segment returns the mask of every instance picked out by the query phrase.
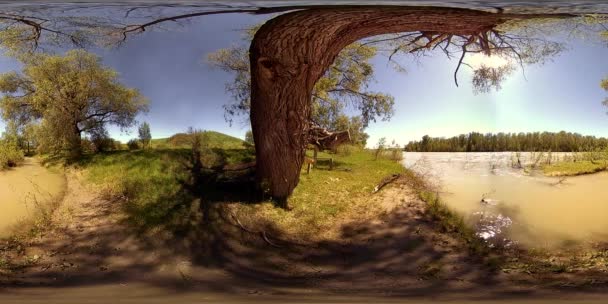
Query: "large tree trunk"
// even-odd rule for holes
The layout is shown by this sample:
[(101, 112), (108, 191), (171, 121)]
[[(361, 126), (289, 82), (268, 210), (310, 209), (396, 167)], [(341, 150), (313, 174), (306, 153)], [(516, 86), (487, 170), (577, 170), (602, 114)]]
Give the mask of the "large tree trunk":
[(68, 161), (72, 162), (78, 160), (82, 155), (82, 147), (81, 132), (77, 125), (75, 126), (72, 133), (68, 139), (68, 156), (67, 154)]
[(490, 29), (506, 20), (523, 17), (517, 15), (497, 14), (472, 10), (445, 8), (361, 6), (340, 8), (336, 7), (303, 10), (281, 15), (265, 23), (255, 35), (250, 48), (251, 84), (251, 120), (256, 149), (257, 171), (257, 180), (274, 198), (284, 202), (298, 184), (299, 176), (305, 153), (311, 110), (311, 92), (316, 82), (333, 62), (340, 51), (349, 44), (366, 37), (391, 33), (420, 31), (437, 32), (466, 35)]

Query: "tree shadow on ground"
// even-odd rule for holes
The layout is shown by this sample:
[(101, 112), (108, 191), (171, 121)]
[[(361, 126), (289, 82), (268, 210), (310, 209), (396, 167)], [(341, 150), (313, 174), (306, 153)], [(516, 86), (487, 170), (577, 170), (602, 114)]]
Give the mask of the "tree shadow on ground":
[[(182, 181), (183, 189), (190, 194), (180, 201), (189, 212), (169, 230), (134, 233), (115, 209), (125, 202), (96, 196), (75, 198), (85, 200), (71, 225), (60, 227), (34, 240), (32, 244), (6, 243), (2, 250), (21, 250), (24, 262), (13, 269), (13, 275), (0, 279), (0, 286), (19, 287), (51, 286), (58, 287), (99, 285), (114, 282), (141, 282), (173, 292), (209, 291), (231, 293), (289, 294), (304, 295), (312, 291), (327, 294), (368, 295), (394, 297), (443, 297), (486, 299), (516, 299), (538, 294), (533, 276), (515, 277), (521, 284), (515, 283), (496, 268), (484, 262), (483, 258), (469, 254), (464, 245), (451, 235), (439, 232), (436, 224), (421, 201), (407, 201), (389, 213), (371, 221), (343, 224), (339, 238), (304, 242), (284, 233), (271, 222), (261, 219), (243, 224), (234, 213), (234, 204), (254, 204), (261, 201), (255, 190), (252, 171), (229, 172), (235, 176), (225, 177), (226, 173), (204, 168), (198, 162), (185, 160), (183, 164), (192, 174)], [(589, 292), (606, 292), (606, 284), (590, 288)], [(591, 274), (579, 274), (578, 279)]]

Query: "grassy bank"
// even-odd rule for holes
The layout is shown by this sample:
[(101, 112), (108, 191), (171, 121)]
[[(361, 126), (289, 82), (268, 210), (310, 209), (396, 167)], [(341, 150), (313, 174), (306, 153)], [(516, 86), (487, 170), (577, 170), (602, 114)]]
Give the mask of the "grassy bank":
[(542, 167), (543, 173), (547, 176), (572, 176), (588, 174), (597, 173), (608, 169), (608, 164), (605, 162), (596, 162), (585, 160), (575, 161), (564, 161), (546, 165)]
[(463, 216), (451, 210), (441, 199), (438, 195), (425, 189), (419, 189), (418, 191), (420, 199), (427, 203), (427, 212), (438, 225), (442, 232), (450, 233), (455, 235), (465, 243), (470, 252), (476, 255), (484, 255), (488, 253), (489, 248), (485, 242), (477, 236), (475, 230), (469, 225), (465, 221)]
[(264, 219), (271, 222), (280, 230), (297, 237), (308, 238), (323, 236), (332, 237), (337, 231), (331, 230), (341, 222), (367, 219), (381, 212), (381, 208), (377, 202), (378, 196), (372, 194), (372, 190), (384, 177), (397, 173), (405, 174), (406, 170), (399, 162), (389, 159), (389, 155), (375, 159), (373, 152), (359, 149), (350, 149), (346, 153), (336, 154), (319, 153), (318, 158), (323, 159), (332, 158), (334, 163), (334, 170), (329, 170), (328, 160), (322, 160), (307, 175), (305, 167), (301, 170), (300, 183), (289, 200), (290, 211), (277, 208), (269, 201), (251, 205), (238, 205), (236, 212), (244, 217)]
[[(133, 224), (144, 229), (177, 224), (189, 213), (192, 202), (198, 198), (196, 192), (192, 188), (193, 179), (191, 155), (191, 151), (187, 149), (150, 149), (133, 151), (118, 151), (87, 156), (79, 162), (78, 166), (85, 171), (87, 180), (101, 188), (108, 198), (117, 198), (126, 202), (123, 206)], [(251, 153), (243, 149), (226, 150), (210, 149), (202, 156), (203, 162), (229, 164), (251, 161), (252, 157)]]
[[(243, 140), (221, 133), (213, 131), (202, 131), (203, 136), (209, 144), (208, 148), (217, 149), (243, 149)], [(190, 149), (191, 145), (191, 140), (190, 135), (183, 133), (179, 133), (167, 138), (152, 139), (149, 146), (154, 149)]]
[[(210, 200), (232, 208), (234, 213), (245, 223), (261, 219), (272, 222), (277, 228), (287, 233), (302, 236), (313, 236), (325, 231), (339, 220), (352, 220), (379, 213), (379, 207), (371, 201), (377, 198), (370, 192), (386, 176), (407, 171), (398, 161), (391, 160), (390, 151), (376, 160), (373, 152), (360, 149), (348, 149), (337, 154), (319, 153), (318, 158), (333, 158), (334, 167), (331, 171), (327, 160), (321, 160), (308, 175), (304, 166), (301, 173), (300, 182), (289, 200), (290, 211), (282, 210), (266, 197), (240, 197), (235, 194), (248, 187), (253, 175), (249, 172), (236, 173), (236, 176), (219, 176), (213, 172), (203, 171), (198, 177), (192, 170), (191, 150), (175, 148), (169, 149), (155, 149), (132, 151), (119, 151), (88, 156), (79, 163), (91, 183), (103, 188), (108, 197), (121, 198), (125, 201), (124, 208), (134, 224), (145, 229), (169, 225), (187, 216), (194, 201)], [(243, 148), (242, 142), (228, 141), (226, 137), (212, 134), (207, 139), (208, 147), (217, 147), (205, 149), (200, 157), (203, 163), (237, 164), (249, 162), (254, 159), (253, 150)], [(200, 184), (192, 189), (196, 178)], [(226, 145), (239, 148), (220, 148)], [(223, 189), (226, 182), (233, 183)]]

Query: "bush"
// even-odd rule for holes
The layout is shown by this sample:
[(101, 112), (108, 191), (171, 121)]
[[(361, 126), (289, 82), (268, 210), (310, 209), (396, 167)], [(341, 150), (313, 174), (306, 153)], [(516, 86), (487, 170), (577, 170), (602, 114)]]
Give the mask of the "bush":
[(363, 149), (359, 146), (355, 145), (341, 145), (336, 148), (336, 154), (340, 155), (341, 156), (350, 156), (352, 153), (361, 151)]
[(402, 149), (398, 148), (394, 148), (390, 150), (390, 159), (394, 161), (402, 161), (403, 159), (403, 153)]
[(82, 151), (85, 153), (94, 153), (95, 151), (95, 145), (87, 138), (83, 138), (81, 141)]
[(127, 146), (129, 150), (136, 150), (140, 148), (139, 143), (140, 142), (136, 139), (132, 139), (127, 142)]
[(115, 145), (115, 141), (111, 138), (107, 137), (93, 137), (91, 141), (94, 147), (95, 152), (102, 152), (111, 151), (116, 149)]
[(0, 170), (9, 168), (10, 167), (15, 167), (23, 161), (24, 157), (23, 151), (20, 150), (15, 143), (0, 142)]

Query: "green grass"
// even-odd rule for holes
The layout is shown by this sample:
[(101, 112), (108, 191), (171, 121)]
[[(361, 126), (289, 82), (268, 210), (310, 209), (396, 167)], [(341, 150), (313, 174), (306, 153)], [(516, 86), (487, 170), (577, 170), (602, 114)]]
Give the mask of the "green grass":
[[(371, 194), (374, 187), (384, 178), (393, 174), (400, 173), (412, 182), (410, 186), (422, 191), (424, 183), (406, 169), (388, 153), (376, 159), (373, 151), (350, 149), (347, 153), (333, 154), (319, 153), (318, 158), (333, 158), (335, 168), (331, 171), (326, 161), (320, 161), (308, 175), (305, 167), (301, 170), (300, 182), (288, 202), (291, 210), (280, 209), (270, 200), (258, 200), (254, 203), (227, 198), (222, 201), (230, 205), (236, 215), (247, 225), (254, 225), (262, 222), (271, 223), (279, 230), (294, 237), (311, 238), (322, 236), (331, 238), (337, 236), (339, 223), (372, 219), (384, 211), (377, 201), (383, 196)], [(90, 182), (102, 186), (109, 197), (119, 197), (125, 201), (124, 207), (133, 225), (146, 229), (171, 225), (189, 216), (190, 207), (197, 198), (192, 192), (184, 188), (192, 179), (188, 161), (190, 149), (150, 149), (134, 151), (119, 151), (88, 156), (79, 163)], [(460, 233), (472, 247), (476, 246), (474, 232), (466, 226), (462, 218), (451, 212), (430, 193), (421, 192), (421, 198), (429, 203), (428, 208), (436, 217), (446, 231)], [(237, 163), (248, 162), (253, 158), (252, 151), (244, 149), (225, 150), (213, 149), (206, 153), (221, 154), (225, 163)], [(237, 188), (214, 189), (206, 185), (198, 185), (204, 191), (226, 191), (217, 197), (235, 192)], [(204, 198), (212, 194), (203, 193)]]
[(185, 181), (188, 177), (187, 171), (182, 166), (182, 160), (187, 158), (188, 150), (141, 150), (139, 151), (122, 151), (96, 154), (83, 159), (79, 165), (86, 170), (86, 176), (89, 181), (102, 187), (105, 194), (110, 198), (122, 198), (125, 202), (124, 207), (132, 222), (137, 226), (144, 228), (148, 228), (161, 225), (166, 222), (171, 222), (184, 213), (178, 205), (191, 199), (182, 189), (181, 181)]
[[(238, 138), (214, 131), (203, 131), (209, 143), (209, 148), (224, 149), (244, 149), (244, 141)], [(178, 133), (168, 138), (152, 139), (150, 144), (151, 148), (162, 149), (188, 149), (191, 145), (191, 141), (189, 135), (185, 133)]]
[(307, 175), (305, 166), (302, 170), (299, 183), (294, 192), (288, 201), (291, 211), (276, 208), (272, 202), (265, 202), (261, 204), (239, 206), (238, 213), (253, 217), (258, 217), (270, 221), (280, 230), (296, 236), (307, 237), (317, 236), (321, 234), (331, 235), (330, 228), (336, 226), (336, 221), (361, 219), (371, 215), (377, 215), (379, 209), (378, 205), (373, 203), (377, 196), (371, 194), (372, 190), (384, 177), (396, 173), (403, 173), (407, 171), (400, 163), (384, 158), (374, 159), (373, 153), (359, 149), (355, 151), (351, 151), (346, 155), (319, 153), (318, 158), (334, 158), (334, 170), (330, 171), (327, 162), (321, 162)]
[(438, 223), (440, 229), (444, 232), (455, 234), (466, 244), (470, 252), (476, 255), (484, 255), (488, 253), (488, 247), (484, 241), (476, 235), (475, 230), (467, 224), (462, 216), (448, 208), (446, 204), (442, 202), (439, 196), (429, 190), (419, 189), (419, 196), (421, 200), (427, 203), (427, 213), (431, 216), (434, 221)]
[(607, 169), (607, 163), (603, 161), (598, 161), (594, 162), (586, 160), (580, 160), (575, 162), (571, 161), (559, 162), (551, 164), (545, 165), (542, 169), (544, 174), (548, 176), (574, 176), (579, 175), (596, 173)]
[[(384, 211), (378, 202), (383, 196), (371, 194), (374, 187), (385, 177), (398, 173), (404, 175), (414, 189), (419, 190), (421, 198), (427, 202), (429, 211), (438, 221), (445, 232), (459, 233), (474, 251), (480, 250), (473, 232), (462, 219), (446, 207), (430, 192), (424, 192), (424, 182), (402, 166), (390, 150), (376, 158), (374, 152), (357, 148), (349, 148), (337, 154), (319, 153), (318, 158), (333, 158), (334, 169), (330, 171), (328, 161), (319, 161), (308, 175), (302, 167), (299, 184), (288, 201), (291, 210), (278, 209), (275, 203), (269, 200), (243, 201), (222, 197), (238, 190), (237, 188), (216, 189), (207, 185), (196, 186), (203, 191), (225, 192), (217, 196), (221, 202), (230, 205), (236, 216), (248, 226), (263, 223), (270, 223), (277, 229), (294, 237), (308, 238), (325, 237), (331, 238), (338, 237), (340, 223), (363, 221), (375, 218)], [(192, 173), (188, 170), (190, 153), (189, 149), (150, 149), (134, 151), (121, 151), (92, 155), (82, 160), (79, 164), (86, 170), (89, 181), (102, 186), (110, 197), (123, 197), (125, 210), (135, 225), (144, 228), (153, 228), (167, 225), (188, 217), (192, 203), (198, 198), (183, 186), (192, 181)], [(223, 163), (231, 164), (247, 162), (253, 159), (252, 151), (247, 149), (227, 149), (215, 148), (205, 150), (202, 160), (211, 156), (221, 158)], [(212, 196), (204, 192), (203, 197)], [(307, 154), (312, 157), (312, 150)]]
[[(110, 198), (121, 198), (126, 201), (125, 210), (134, 224), (139, 227), (146, 228), (174, 224), (189, 211), (189, 206), (197, 198), (186, 187), (191, 182), (192, 176), (190, 169), (190, 149), (149, 149), (133, 151), (119, 151), (90, 155), (83, 158), (78, 164), (86, 172), (86, 176), (89, 181), (103, 188), (103, 192)], [(245, 149), (230, 150), (221, 150), (221, 155), (216, 154), (213, 149), (206, 152), (209, 157), (211, 153), (216, 158), (221, 158), (224, 163), (229, 164), (251, 161), (252, 157)]]

